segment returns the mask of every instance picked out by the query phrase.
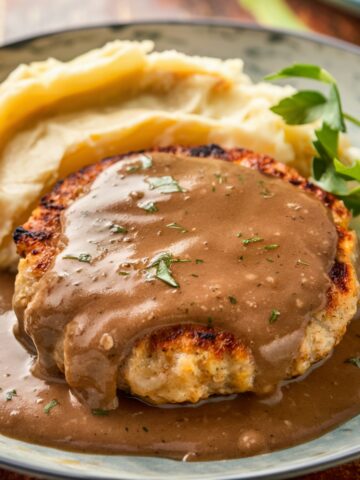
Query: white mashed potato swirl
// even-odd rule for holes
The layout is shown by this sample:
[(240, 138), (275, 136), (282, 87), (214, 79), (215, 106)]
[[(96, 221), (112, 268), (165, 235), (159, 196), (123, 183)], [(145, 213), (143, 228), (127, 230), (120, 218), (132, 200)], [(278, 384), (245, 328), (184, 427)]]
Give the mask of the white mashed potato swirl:
[[(150, 147), (173, 144), (194, 145), (208, 143), (218, 143), (225, 147), (239, 146), (268, 154), (279, 161), (293, 165), (305, 174), (309, 174), (313, 152), (312, 141), (315, 125), (290, 126), (268, 109), (281, 99), (293, 93), (291, 86), (281, 87), (266, 83), (253, 83), (243, 72), (243, 62), (237, 59), (223, 61), (218, 59), (189, 56), (174, 51), (152, 52), (153, 45), (151, 41), (137, 42), (115, 41), (65, 63), (52, 59), (27, 65), (20, 65), (0, 86), (0, 206), (1, 210), (0, 237), (0, 269), (16, 264), (16, 256), (11, 239), (13, 229), (24, 220), (41, 195), (49, 189), (58, 178), (107, 156)], [(342, 136), (341, 151), (343, 158), (348, 158), (351, 152), (346, 138)]]

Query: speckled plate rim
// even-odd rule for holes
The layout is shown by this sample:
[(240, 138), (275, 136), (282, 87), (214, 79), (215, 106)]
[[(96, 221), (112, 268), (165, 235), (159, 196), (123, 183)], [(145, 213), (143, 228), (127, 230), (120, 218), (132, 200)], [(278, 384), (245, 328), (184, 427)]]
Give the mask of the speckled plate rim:
[[(68, 29), (62, 29), (34, 36), (25, 36), (8, 43), (0, 44), (0, 50), (15, 48), (32, 41), (65, 33), (106, 28), (117, 30), (128, 27), (179, 25), (188, 26), (210, 26), (237, 29), (244, 31), (268, 33), (284, 37), (289, 36), (311, 43), (315, 43), (354, 54), (360, 58), (360, 47), (347, 42), (322, 35), (271, 28), (229, 20), (218, 20), (201, 18), (193, 20), (176, 20), (172, 19), (146, 20), (133, 22), (113, 23), (108, 22)], [(292, 466), (287, 465), (283, 467), (279, 465), (270, 469), (266, 467), (254, 472), (224, 473), (218, 472), (201, 475), (201, 478), (208, 480), (263, 479), (277, 479), (290, 478), (302, 474), (319, 471), (360, 457), (360, 436), (359, 441), (353, 448), (347, 448), (345, 452), (341, 450), (335, 454), (331, 454), (326, 457), (321, 456), (317, 459), (294, 461)], [(66, 479), (117, 480), (136, 480), (146, 478), (157, 479), (157, 472), (147, 478), (145, 473), (141, 476), (135, 475), (114, 476), (91, 474), (87, 471), (83, 473), (74, 471), (68, 472), (62, 472), (55, 468), (38, 466), (34, 468), (34, 462), (16, 459), (0, 454), (0, 467), (28, 475), (35, 475), (42, 478)], [(142, 461), (146, 461), (150, 468), (152, 463), (161, 461), (171, 471), (172, 465), (180, 463), (173, 460), (156, 457), (135, 457)], [(208, 462), (196, 462), (197, 465), (204, 465), (204, 471), (207, 463), (229, 464), (241, 461), (246, 462), (246, 458), (243, 459)], [(339, 427), (335, 431), (347, 431), (346, 427), (354, 421), (360, 419), (360, 415)], [(46, 447), (37, 446), (38, 451), (53, 451), (55, 455), (59, 454), (59, 450)], [(94, 460), (102, 457), (97, 455), (84, 453), (80, 455), (84, 458)], [(286, 455), (291, 457), (298, 447), (281, 450)], [(183, 476), (188, 480), (196, 480), (200, 478), (198, 473)], [(306, 443), (309, 447), (316, 444), (318, 439)], [(260, 459), (271, 456), (271, 453), (255, 457)], [(15, 439), (8, 439), (8, 441), (18, 443)], [(120, 455), (116, 458), (131, 458)], [(167, 478), (159, 473), (159, 478)], [(193, 463), (186, 463), (190, 468)], [(32, 444), (26, 444), (30, 449)], [(325, 438), (327, 434), (319, 438)], [(0, 436), (0, 440), (6, 437)], [(174, 474), (175, 478), (181, 478)]]
[(228, 27), (243, 30), (249, 30), (255, 32), (264, 32), (290, 36), (344, 50), (360, 56), (360, 46), (322, 34), (318, 33), (289, 30), (282, 28), (274, 28), (238, 21), (223, 19), (219, 20), (205, 17), (187, 20), (168, 18), (155, 19), (113, 23), (107, 22), (103, 22), (71, 28), (66, 28), (53, 30), (36, 35), (22, 36), (13, 41), (0, 44), (0, 49), (15, 47), (31, 41), (64, 33), (78, 32), (84, 30), (95, 30), (101, 28), (111, 28), (118, 29), (126, 27), (149, 25), (199, 25), (221, 27)]
[(325, 45), (350, 52), (360, 56), (360, 46), (322, 34), (309, 32), (298, 31), (276, 28), (272, 28), (255, 24), (225, 19), (220, 20), (209, 18), (185, 19), (187, 20), (169, 18), (169, 19), (160, 18), (160, 19), (141, 20), (125, 22), (103, 22), (92, 24), (88, 26), (82, 26), (66, 29), (58, 29), (36, 35), (22, 36), (13, 41), (0, 44), (0, 49), (15, 47), (31, 41), (64, 33), (68, 33), (103, 28), (109, 28), (120, 29), (126, 27), (137, 26), (174, 25), (197, 26), (204, 26), (227, 27), (242, 30), (246, 30), (263, 32), (295, 37), (300, 39)]

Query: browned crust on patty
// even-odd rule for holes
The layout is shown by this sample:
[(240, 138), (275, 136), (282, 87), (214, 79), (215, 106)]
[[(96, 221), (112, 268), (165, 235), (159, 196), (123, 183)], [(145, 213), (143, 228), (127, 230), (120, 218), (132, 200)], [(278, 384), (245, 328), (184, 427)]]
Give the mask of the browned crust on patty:
[[(256, 372), (256, 367), (250, 346), (245, 344), (231, 334), (211, 327), (194, 323), (160, 328), (142, 336), (134, 345), (130, 353), (119, 366), (118, 387), (154, 403), (177, 403), (185, 401), (195, 402), (214, 394), (228, 394), (236, 392), (252, 391)], [(299, 351), (290, 365), (287, 378), (304, 374), (311, 365), (326, 357), (342, 338), (357, 306), (359, 289), (355, 266), (356, 260), (356, 234), (348, 229), (350, 214), (342, 202), (300, 176), (297, 171), (270, 158), (244, 149), (233, 149), (225, 150), (215, 144), (190, 148), (177, 146), (149, 150), (145, 153), (159, 152), (172, 153), (186, 156), (223, 159), (261, 172), (265, 175), (276, 177), (312, 194), (327, 207), (331, 215), (338, 234), (337, 250), (329, 276), (331, 284), (327, 294), (327, 305), (309, 321)], [(18, 317), (17, 336), (29, 349), (36, 353), (32, 342), (25, 329), (24, 314), (29, 303), (35, 295), (38, 283), (42, 276), (51, 266), (61, 247), (58, 243), (61, 232), (61, 213), (79, 197), (87, 192), (98, 175), (111, 165), (142, 151), (109, 158), (82, 169), (56, 184), (53, 190), (43, 198), (26, 223), (16, 229), (14, 236), (18, 252), (24, 258), (20, 261), (14, 297), (14, 307)], [(56, 355), (58, 368), (63, 371), (64, 358), (63, 345), (61, 341)], [(162, 379), (159, 384), (159, 371)]]
[(170, 326), (157, 329), (149, 336), (149, 343), (150, 351), (154, 351), (161, 349), (164, 351), (176, 349), (177, 342), (180, 338), (183, 346), (185, 343), (184, 338), (188, 339), (191, 350), (195, 349), (203, 349), (212, 352), (216, 357), (220, 358), (225, 354), (233, 353), (242, 354), (247, 354), (248, 350), (242, 343), (237, 340), (233, 334), (209, 327), (197, 324), (187, 324)]

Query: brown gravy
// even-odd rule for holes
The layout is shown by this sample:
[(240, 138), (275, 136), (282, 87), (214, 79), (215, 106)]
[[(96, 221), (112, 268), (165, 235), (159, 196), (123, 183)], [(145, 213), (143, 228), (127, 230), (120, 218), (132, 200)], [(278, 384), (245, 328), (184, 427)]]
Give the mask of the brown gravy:
[[(0, 433), (26, 441), (66, 449), (89, 452), (155, 455), (186, 460), (224, 459), (251, 455), (283, 448), (300, 443), (318, 436), (360, 413), (360, 369), (351, 364), (344, 363), (346, 359), (360, 355), (360, 320), (354, 320), (343, 340), (329, 359), (305, 378), (282, 387), (276, 395), (262, 400), (251, 394), (213, 401), (194, 407), (167, 408), (151, 407), (137, 400), (123, 396), (119, 400), (119, 409), (111, 412), (106, 416), (95, 416), (71, 394), (65, 383), (48, 383), (31, 375), (29, 370), (31, 363), (29, 355), (15, 339), (12, 332), (16, 317), (10, 309), (13, 277), (2, 274), (0, 278), (0, 335), (2, 347), (0, 351)], [(54, 398), (59, 402), (47, 415), (44, 411), (44, 407)], [(6, 397), (13, 389), (17, 394), (7, 401)]]
[[(360, 324), (355, 320), (334, 355), (304, 379), (280, 386), (298, 349), (309, 319), (325, 306), (329, 282), (327, 274), (334, 259), (337, 235), (327, 210), (309, 195), (277, 179), (265, 177), (257, 172), (221, 161), (188, 158), (183, 160), (156, 153), (151, 167), (141, 168), (143, 159), (135, 157), (110, 167), (96, 179), (89, 192), (71, 206), (63, 217), (63, 250), (41, 281), (26, 320), (39, 352), (36, 371), (44, 380), (30, 374), (32, 359), (11, 334), (15, 319), (10, 303), (13, 279), (2, 277), (0, 332), (3, 347), (0, 352), (0, 432), (24, 440), (78, 451), (156, 455), (187, 460), (223, 459), (251, 455), (274, 450), (305, 441), (321, 434), (360, 412), (360, 370), (345, 360), (360, 355)], [(215, 326), (234, 333), (251, 347), (257, 366), (254, 391), (263, 392), (277, 385), (275, 393), (260, 397), (252, 393), (224, 398), (215, 398), (194, 406), (153, 407), (123, 394), (116, 398), (116, 376), (119, 363), (136, 336), (161, 325), (193, 322), (207, 324), (210, 316)], [(158, 253), (170, 250), (174, 257), (191, 261), (173, 264), (172, 273), (180, 289), (156, 278), (148, 278), (148, 265)], [(77, 398), (58, 374), (62, 342), (67, 353), (66, 378), (76, 392)], [(163, 193), (154, 185), (165, 176), (172, 179), (186, 191), (178, 191), (172, 180), (165, 182), (171, 192)], [(112, 335), (114, 346), (109, 353), (101, 349), (103, 334)], [(101, 359), (99, 370), (92, 368), (94, 355)], [(111, 408), (120, 403), (115, 411), (93, 411), (89, 408)], [(147, 212), (142, 206), (154, 204), (159, 210)], [(209, 210), (212, 224), (209, 237)], [(125, 226), (126, 232), (114, 231)], [(79, 402), (81, 396), (89, 405)]]
[[(328, 210), (313, 196), (281, 180), (226, 161), (161, 153), (132, 156), (107, 168), (96, 178), (89, 191), (70, 206), (63, 217), (61, 242), (64, 248), (57, 256), (54, 264), (40, 281), (35, 295), (25, 313), (26, 327), (38, 349), (36, 373), (50, 380), (65, 371), (66, 383), (93, 408), (116, 408), (119, 365), (136, 337), (159, 326), (192, 323), (207, 325), (210, 318), (213, 326), (233, 334), (251, 348), (257, 366), (253, 392), (268, 392), (286, 378), (304, 335), (304, 329), (314, 315), (325, 307), (330, 283), (328, 274), (334, 261), (338, 236)], [(172, 273), (179, 288), (150, 275), (149, 265), (162, 251), (180, 261), (171, 265)], [(104, 336), (111, 339), (112, 348), (105, 349), (102, 342)]]

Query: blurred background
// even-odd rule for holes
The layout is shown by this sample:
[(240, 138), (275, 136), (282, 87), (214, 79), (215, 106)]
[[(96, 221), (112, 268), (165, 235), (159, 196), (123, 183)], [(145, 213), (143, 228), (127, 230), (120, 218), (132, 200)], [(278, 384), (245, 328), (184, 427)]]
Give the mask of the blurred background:
[(67, 28), (111, 22), (112, 23), (138, 20), (165, 19), (173, 18), (180, 19), (202, 18), (229, 19), (300, 31), (316, 32), (360, 45), (360, 0), (166, 0), (24, 0), (0, 0), (0, 44), (37, 34)]

